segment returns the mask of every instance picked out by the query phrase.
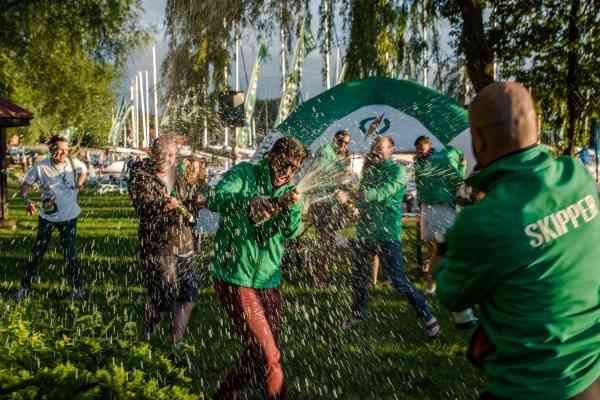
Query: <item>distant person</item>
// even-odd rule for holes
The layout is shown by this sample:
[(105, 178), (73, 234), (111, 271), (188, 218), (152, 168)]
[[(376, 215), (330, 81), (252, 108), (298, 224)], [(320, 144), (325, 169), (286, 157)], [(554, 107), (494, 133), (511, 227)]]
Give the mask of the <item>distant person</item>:
[[(431, 140), (428, 136), (420, 136), (415, 142), (416, 155), (414, 165), (415, 177), (418, 200), (421, 216), (421, 238), (435, 254), (440, 243), (444, 243), (447, 230), (454, 222), (456, 215), (456, 201), (460, 187), (463, 183), (466, 165), (463, 161), (462, 153), (453, 148), (440, 150), (434, 149)], [(452, 314), (456, 327), (460, 329), (470, 329), (476, 326), (477, 321), (471, 309), (467, 309)], [(431, 261), (426, 261), (424, 268), (428, 284), (427, 291), (431, 294), (435, 294), (435, 284), (431, 271)]]
[[(144, 322), (144, 329), (146, 338), (153, 334), (164, 313), (171, 314), (171, 331), (169, 339), (173, 344), (177, 344), (183, 339), (192, 311), (194, 302), (198, 295), (198, 286), (196, 268), (193, 262), (194, 249), (192, 229), (195, 210), (203, 205), (199, 200), (201, 187), (195, 186), (193, 177), (177, 174), (176, 163), (176, 142), (172, 136), (164, 135), (154, 140), (151, 150), (151, 156), (132, 165), (128, 185), (128, 191), (140, 221), (138, 230), (139, 246), (139, 261), (143, 274), (148, 297)], [(194, 175), (202, 171), (194, 171)]]
[(282, 327), (283, 305), (280, 290), (282, 270), (281, 265), (285, 242), (297, 236), (301, 228), (301, 204), (300, 197), (291, 181), (306, 156), (305, 148), (298, 140), (288, 137), (284, 137), (277, 140), (264, 158), (257, 165), (241, 162), (226, 172), (215, 188), (208, 189), (207, 204), (210, 210), (221, 214), (221, 221), (216, 234), (212, 272), (216, 294), (239, 334), (243, 346), (242, 353), (234, 368), (221, 383), (216, 394), (216, 399), (237, 399), (241, 392), (262, 379), (268, 399), (288, 399), (278, 342)]
[(344, 250), (348, 250), (346, 240), (336, 233), (348, 225), (350, 218), (346, 208), (341, 205), (333, 195), (338, 190), (348, 190), (348, 184), (352, 177), (352, 172), (350, 166), (350, 153), (348, 149), (351, 137), (349, 130), (340, 130), (335, 133), (332, 142), (322, 145), (317, 152), (307, 172), (316, 171), (322, 176), (323, 189), (315, 191), (314, 195), (308, 201), (314, 200), (309, 209), (309, 215), (318, 235), (317, 242), (319, 264), (315, 271), (320, 285), (326, 281), (330, 265), (334, 260), (343, 256)]
[[(394, 149), (394, 142), (390, 136), (377, 136), (367, 157), (359, 189), (355, 196), (360, 214), (357, 230), (357, 239), (353, 263), (352, 276), (353, 301), (351, 318), (343, 323), (343, 328), (348, 329), (368, 318), (368, 288), (373, 256), (378, 255), (381, 264), (387, 271), (393, 286), (401, 294), (405, 296), (424, 324), (427, 336), (431, 338), (440, 335), (440, 325), (432, 313), (422, 293), (417, 290), (408, 279), (404, 270), (401, 236), (402, 226), (402, 202), (407, 182), (405, 167), (397, 164), (391, 159)], [(342, 201), (346, 200), (339, 196)]]
[(537, 118), (533, 101), (527, 89), (518, 83), (492, 83), (482, 90), (471, 104), (469, 113), (472, 140), (478, 171), (466, 181), (480, 193), (476, 203), (463, 209), (447, 236), (447, 243), (437, 248), (441, 260), (433, 266), (438, 285), (437, 296), (453, 312), (477, 305), (481, 307), (481, 323), (472, 338), (469, 353), (470, 359), (481, 368), (487, 380), (486, 392), (479, 399), (548, 400), (600, 400), (600, 245), (599, 199), (593, 180), (573, 157), (555, 158), (545, 146), (538, 145)]
[(87, 175), (87, 169), (83, 163), (77, 159), (69, 156), (69, 145), (67, 139), (59, 136), (52, 136), (48, 142), (50, 157), (35, 163), (27, 172), (21, 187), (21, 195), (26, 203), (26, 210), (29, 215), (35, 215), (38, 211), (36, 204), (28, 198), (31, 185), (36, 185), (40, 186), (42, 202), (38, 222), (37, 234), (34, 245), (21, 281), (21, 287), (16, 294), (16, 300), (20, 301), (26, 297), (45, 254), (47, 250), (54, 228), (59, 231), (64, 257), (67, 263), (72, 289), (71, 298), (78, 301), (84, 297), (82, 273), (76, 258), (76, 230), (77, 220), (81, 211), (77, 199), (79, 191), (83, 188)]

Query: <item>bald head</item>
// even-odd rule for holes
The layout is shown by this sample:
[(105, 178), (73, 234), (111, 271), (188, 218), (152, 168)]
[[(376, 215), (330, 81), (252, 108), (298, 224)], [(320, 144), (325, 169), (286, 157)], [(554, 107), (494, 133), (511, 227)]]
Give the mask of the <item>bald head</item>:
[(523, 85), (515, 82), (504, 82), (502, 83), (493, 83), (485, 87), (477, 96), (470, 106), (470, 122), (474, 153), (481, 167), (485, 166), (505, 155), (523, 148), (536, 144), (538, 140), (537, 131), (537, 119), (533, 101), (529, 92)]

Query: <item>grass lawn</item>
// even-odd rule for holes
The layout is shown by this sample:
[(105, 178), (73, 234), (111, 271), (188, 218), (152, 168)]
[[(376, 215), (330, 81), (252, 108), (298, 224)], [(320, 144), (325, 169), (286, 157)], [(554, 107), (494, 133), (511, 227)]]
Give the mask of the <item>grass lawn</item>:
[[(142, 339), (141, 315), (143, 310), (144, 294), (135, 260), (137, 244), (137, 222), (127, 196), (84, 194), (79, 198), (83, 211), (78, 223), (78, 241), (79, 257), (92, 299), (82, 302), (72, 302), (63, 298), (69, 289), (64, 281), (65, 267), (61, 254), (57, 252), (58, 238), (54, 238), (30, 298), (18, 305), (10, 298), (19, 284), (20, 272), (31, 249), (37, 223), (36, 219), (25, 215), (23, 201), (13, 197), (9, 205), (10, 216), (18, 220), (17, 232), (0, 231), (0, 399), (199, 399), (210, 398), (225, 370), (232, 365), (239, 350), (239, 345), (215, 298), (207, 272), (211, 240), (205, 242), (197, 260), (203, 273), (201, 292), (193, 313), (184, 346), (175, 350), (158, 336), (148, 342)], [(371, 291), (371, 319), (351, 331), (340, 330), (341, 321), (348, 316), (350, 299), (349, 265), (340, 265), (333, 271), (335, 284), (314, 288), (306, 270), (288, 268), (285, 272), (284, 299), (285, 319), (281, 348), (291, 399), (475, 399), (483, 384), (478, 373), (464, 358), (468, 335), (455, 330), (446, 312), (434, 300), (430, 302), (443, 327), (443, 338), (429, 342), (406, 301), (396, 296), (387, 284), (381, 284)], [(260, 390), (249, 394), (249, 399), (262, 399)], [(418, 280), (418, 272), (409, 264), (409, 275)]]

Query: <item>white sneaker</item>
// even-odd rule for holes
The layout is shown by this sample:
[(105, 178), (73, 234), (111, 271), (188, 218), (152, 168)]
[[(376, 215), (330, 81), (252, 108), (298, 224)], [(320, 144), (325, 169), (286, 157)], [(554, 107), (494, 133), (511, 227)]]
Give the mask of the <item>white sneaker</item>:
[(477, 326), (478, 320), (473, 313), (472, 309), (468, 308), (460, 312), (453, 312), (452, 315), (456, 328), (460, 330), (468, 330), (473, 328)]
[(433, 339), (437, 337), (441, 334), (441, 327), (438, 321), (435, 317), (433, 317), (427, 322), (426, 323), (426, 332), (429, 339)]

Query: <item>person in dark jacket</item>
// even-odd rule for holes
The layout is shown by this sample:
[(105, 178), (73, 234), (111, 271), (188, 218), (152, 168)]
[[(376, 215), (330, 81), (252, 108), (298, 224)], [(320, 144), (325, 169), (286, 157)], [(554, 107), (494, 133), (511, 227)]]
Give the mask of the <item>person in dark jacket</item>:
[(139, 218), (139, 263), (144, 275), (144, 280), (148, 293), (144, 326), (146, 336), (150, 335), (161, 320), (161, 313), (168, 312), (173, 315), (170, 339), (175, 344), (182, 339), (193, 308), (193, 303), (197, 296), (197, 280), (192, 258), (194, 252), (192, 228), (194, 210), (203, 206), (199, 185), (193, 184), (185, 174), (177, 174), (176, 165), (176, 144), (173, 138), (166, 135), (158, 137), (153, 144), (150, 157), (132, 165), (128, 186), (129, 194)]

